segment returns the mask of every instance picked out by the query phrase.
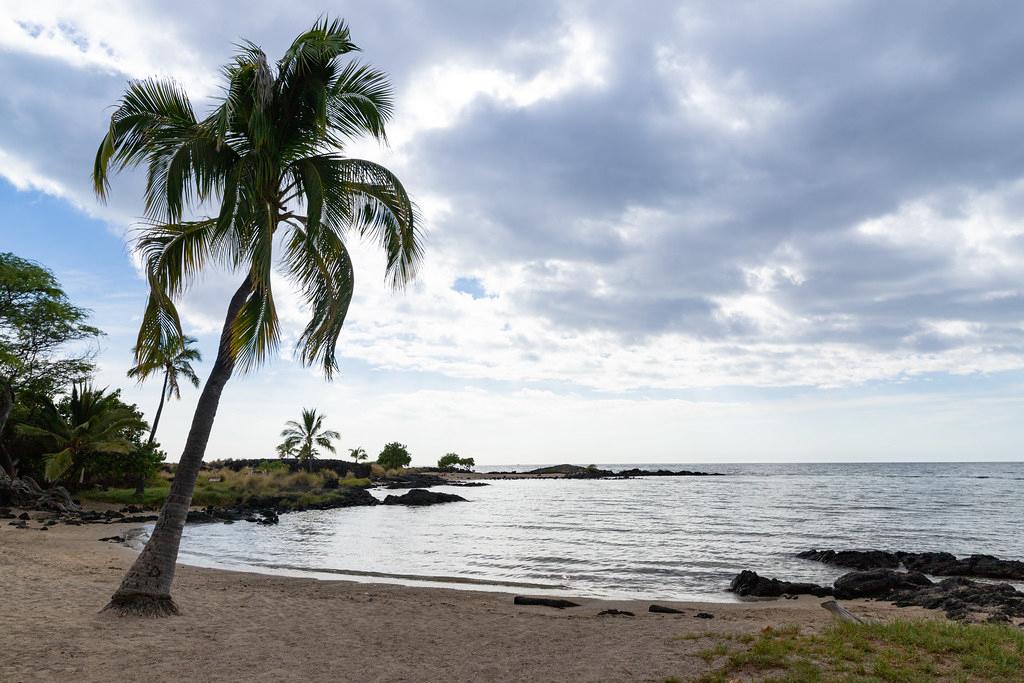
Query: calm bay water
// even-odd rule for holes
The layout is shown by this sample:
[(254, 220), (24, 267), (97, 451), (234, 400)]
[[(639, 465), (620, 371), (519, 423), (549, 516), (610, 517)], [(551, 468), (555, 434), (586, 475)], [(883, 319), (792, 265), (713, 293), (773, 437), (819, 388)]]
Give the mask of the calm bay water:
[(640, 467), (716, 471), (730, 476), (645, 478), (622, 480), (540, 480), (494, 481), (487, 487), (435, 489), (458, 493), (473, 502), (418, 508), (384, 506), (287, 514), (275, 528), (248, 524), (187, 526), (180, 559), (185, 563), (267, 572), (409, 582), (409, 577), (480, 583), (472, 588), (527, 586), (532, 590), (601, 597), (731, 600), (725, 591), (733, 575), (746, 568), (784, 579), (829, 583), (844, 571), (793, 558), (795, 552), (814, 547), (859, 548), (991, 554), (1024, 560), (1024, 463), (946, 463), (938, 464), (875, 464), (645, 465)]

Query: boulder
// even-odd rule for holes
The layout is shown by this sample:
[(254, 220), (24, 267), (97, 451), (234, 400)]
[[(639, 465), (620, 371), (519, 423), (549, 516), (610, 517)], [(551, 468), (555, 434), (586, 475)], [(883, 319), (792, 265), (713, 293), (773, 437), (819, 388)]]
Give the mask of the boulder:
[(834, 596), (839, 599), (871, 598), (886, 599), (897, 591), (906, 590), (916, 590), (922, 587), (932, 585), (931, 581), (923, 574), (919, 572), (901, 572), (889, 569), (874, 569), (865, 571), (852, 572), (839, 577), (834, 583)]
[(412, 489), (405, 494), (400, 496), (392, 495), (387, 495), (382, 504), (387, 505), (425, 506), (451, 502), (466, 502), (466, 499), (455, 494), (451, 494), (420, 489)]
[(764, 597), (778, 597), (784, 595), (810, 594), (819, 597), (832, 596), (832, 588), (810, 583), (796, 583), (760, 576), (755, 572), (748, 570), (744, 570), (734, 578), (730, 585), (729, 590), (741, 596)]

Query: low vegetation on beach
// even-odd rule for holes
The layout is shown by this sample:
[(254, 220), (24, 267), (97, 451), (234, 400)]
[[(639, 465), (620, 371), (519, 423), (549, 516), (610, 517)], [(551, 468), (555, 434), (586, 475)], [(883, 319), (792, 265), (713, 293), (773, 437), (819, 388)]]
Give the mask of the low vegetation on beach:
[[(962, 681), (1017, 681), (1024, 668), (1024, 630), (1005, 625), (967, 624), (941, 620), (900, 621), (884, 623), (856, 624), (837, 622), (820, 633), (802, 632), (799, 627), (766, 628), (758, 635), (731, 635), (712, 632), (679, 636), (684, 640), (708, 639), (708, 647), (698, 655), (713, 667), (700, 680), (706, 683), (724, 683), (735, 680), (785, 681), (793, 683), (840, 682), (871, 683), (875, 682), (924, 683), (939, 680)], [(667, 679), (664, 683), (671, 683), (680, 679)]]
[[(286, 467), (275, 467), (259, 469), (245, 468), (237, 471), (225, 467), (201, 471), (197, 480), (193, 501), (195, 506), (219, 506), (242, 505), (254, 499), (270, 497), (282, 498), (280, 507), (318, 505), (344, 495), (346, 489), (370, 487), (370, 479), (351, 476), (342, 477), (330, 470), (315, 472), (298, 471), (292, 472)], [(149, 481), (141, 500), (134, 488), (89, 489), (78, 492), (81, 499), (110, 504), (160, 506), (170, 491), (172, 476), (169, 471), (163, 471)]]

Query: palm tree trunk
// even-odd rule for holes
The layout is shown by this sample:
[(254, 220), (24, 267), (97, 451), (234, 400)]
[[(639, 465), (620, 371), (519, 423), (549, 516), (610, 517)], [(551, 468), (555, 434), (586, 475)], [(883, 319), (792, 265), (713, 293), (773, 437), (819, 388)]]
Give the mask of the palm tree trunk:
[[(166, 397), (169, 378), (169, 371), (165, 371), (165, 375), (158, 408), (155, 414), (153, 424), (148, 438), (147, 445), (152, 445), (154, 441), (157, 429)], [(139, 497), (143, 496), (145, 492), (145, 474), (140, 474), (136, 484), (135, 495)]]
[(178, 613), (178, 609), (170, 594), (182, 532), (223, 389), (232, 374), (235, 362), (230, 350), (231, 329), (241, 307), (252, 291), (251, 280), (248, 276), (230, 300), (220, 341), (217, 358), (197, 404), (192, 423), (168, 496), (149, 540), (105, 608), (123, 615), (166, 616)]
[(154, 420), (148, 440), (148, 444), (152, 444), (155, 438), (155, 434), (160, 420), (165, 399), (167, 393), (167, 389), (169, 377), (169, 372), (165, 370), (165, 375), (159, 405), (154, 417)]

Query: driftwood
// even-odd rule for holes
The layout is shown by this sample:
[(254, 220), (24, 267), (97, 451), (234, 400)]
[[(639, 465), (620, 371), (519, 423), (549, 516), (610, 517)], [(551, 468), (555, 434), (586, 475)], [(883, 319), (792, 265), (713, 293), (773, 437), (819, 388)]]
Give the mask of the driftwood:
[(652, 613), (673, 614), (681, 614), (685, 613), (681, 610), (655, 604), (651, 604), (648, 611)]
[(529, 605), (544, 606), (562, 609), (569, 607), (578, 607), (580, 604), (563, 599), (541, 598), (519, 596), (515, 596), (514, 600), (514, 604), (519, 605)]
[(849, 623), (864, 623), (864, 621), (840, 605), (835, 600), (831, 600), (821, 603), (821, 606), (832, 614), (838, 620)]

